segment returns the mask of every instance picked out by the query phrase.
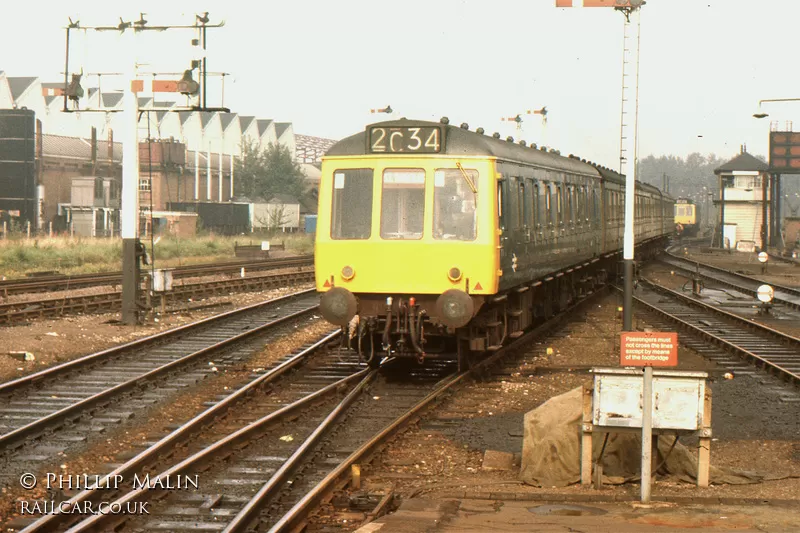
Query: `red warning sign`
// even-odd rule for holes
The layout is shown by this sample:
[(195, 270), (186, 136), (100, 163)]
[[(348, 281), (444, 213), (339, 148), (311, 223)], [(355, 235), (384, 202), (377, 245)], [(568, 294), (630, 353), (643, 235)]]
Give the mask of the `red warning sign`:
[(329, 287), (331, 286), (330, 281), (326, 279), (325, 284), (324, 282), (323, 287)]
[(474, 287), (474, 290), (482, 290), (482, 287), (480, 283), (478, 282), (477, 282)]
[(625, 366), (678, 366), (678, 335), (674, 332), (623, 332), (621, 336), (621, 348), (620, 365)]

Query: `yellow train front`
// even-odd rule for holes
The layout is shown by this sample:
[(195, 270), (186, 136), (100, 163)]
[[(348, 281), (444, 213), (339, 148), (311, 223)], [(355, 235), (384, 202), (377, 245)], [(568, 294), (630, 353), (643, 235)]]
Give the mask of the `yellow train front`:
[(685, 198), (677, 198), (674, 208), (675, 212), (674, 220), (678, 236), (685, 237), (696, 237), (700, 229), (700, 212), (697, 208), (697, 206), (691, 199)]
[[(321, 312), (327, 321), (346, 328), (352, 344), (372, 363), (387, 355), (418, 359), (451, 357), (457, 353), (460, 366), (468, 366), (470, 356), (496, 349), (538, 320), (566, 306), (573, 297), (603, 282), (608, 268), (613, 268), (613, 255), (621, 246), (621, 176), (570, 157), (507, 140), (446, 123), (400, 120), (368, 125), (365, 131), (338, 142), (323, 158), (315, 250), (316, 287), (321, 293)], [(673, 210), (657, 188), (637, 192), (637, 212), (642, 216), (636, 243), (656, 242), (673, 230), (663, 215)]]

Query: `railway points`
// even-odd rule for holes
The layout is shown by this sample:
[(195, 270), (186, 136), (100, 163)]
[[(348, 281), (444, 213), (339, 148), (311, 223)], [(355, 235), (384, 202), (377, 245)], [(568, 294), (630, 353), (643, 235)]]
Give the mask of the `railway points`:
[[(75, 444), (84, 443), (88, 436), (132, 418), (185, 387), (194, 385), (230, 366), (244, 361), (263, 345), (265, 337), (281, 326), (312, 314), (317, 308), (316, 298), (309, 290), (300, 293), (239, 309), (71, 361), (0, 385), (0, 393), (6, 398), (0, 415), (3, 470), (6, 484), (17, 468), (46, 463)], [(213, 365), (206, 364), (208, 359), (214, 361)]]

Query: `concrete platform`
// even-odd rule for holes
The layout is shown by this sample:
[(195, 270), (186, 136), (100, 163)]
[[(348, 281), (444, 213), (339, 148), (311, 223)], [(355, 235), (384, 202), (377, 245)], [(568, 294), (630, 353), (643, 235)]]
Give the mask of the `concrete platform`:
[(483, 499), (419, 499), (406, 500), (395, 513), (385, 516), (358, 529), (355, 533), (418, 533), (435, 531), (473, 533), (488, 532), (617, 533), (685, 533), (692, 530), (705, 532), (774, 533), (800, 532), (800, 503), (750, 505), (698, 504), (682, 504), (670, 502), (656, 502), (648, 506), (630, 502), (570, 502), (518, 501)]

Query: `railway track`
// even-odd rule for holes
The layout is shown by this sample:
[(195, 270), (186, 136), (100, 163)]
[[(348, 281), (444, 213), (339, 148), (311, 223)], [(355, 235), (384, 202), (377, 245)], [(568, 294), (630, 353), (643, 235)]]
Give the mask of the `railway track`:
[(200, 382), (209, 374), (241, 363), (263, 347), (265, 336), (283, 324), (309, 315), (318, 309), (318, 298), (312, 289), (235, 310), (77, 359), (0, 385), (0, 479), (12, 483), (19, 467), (32, 468), (45, 463), (92, 435), (145, 411), (183, 388)]
[[(667, 330), (677, 328), (690, 336), (680, 338), (682, 343), (697, 351), (707, 358), (741, 374), (755, 373), (752, 365), (784, 381), (800, 385), (800, 339), (788, 335), (768, 327), (727, 312), (685, 295), (644, 279), (639, 285), (634, 297), (638, 310), (644, 310), (654, 317), (647, 319), (654, 327), (663, 327)], [(796, 393), (787, 392), (787, 401), (793, 398), (800, 400)]]
[[(193, 455), (160, 467), (161, 479), (179, 474), (199, 473), (203, 484), (200, 491), (171, 491), (144, 516), (95, 515), (72, 527), (68, 531), (100, 531), (108, 529), (138, 531), (224, 530), (229, 532), (250, 530), (257, 521), (259, 530), (286, 531), (300, 527), (314, 508), (335, 489), (347, 481), (353, 464), (365, 461), (402, 426), (469, 376), (562, 323), (575, 308), (571, 308), (552, 320), (517, 339), (469, 372), (455, 373), (455, 362), (441, 362), (437, 366), (411, 372), (397, 370), (398, 361), (385, 361), (379, 372), (353, 369), (355, 355), (348, 351), (341, 355), (341, 380), (352, 380), (343, 399), (329, 399), (322, 403), (316, 402), (322, 395), (345, 385), (344, 381), (333, 383), (311, 373), (292, 386), (277, 388), (268, 402), (259, 402), (247, 420), (249, 424), (208, 429), (202, 444)], [(132, 490), (116, 497), (115, 504), (156, 499), (157, 488), (150, 490)], [(53, 530), (58, 515), (52, 515), (30, 525), (25, 532)], [(298, 402), (313, 404), (313, 408), (290, 414), (301, 407)], [(313, 391), (306, 391), (311, 384), (317, 384)], [(296, 394), (302, 390), (304, 397), (297, 399)]]
[[(23, 279), (0, 280), (0, 297), (5, 298), (12, 295), (31, 293), (46, 292), (103, 286), (120, 286), (122, 282), (122, 272), (117, 272), (70, 275), (52, 274)], [(201, 264), (178, 267), (172, 270), (173, 280), (212, 275), (238, 275), (243, 268), (247, 272), (258, 272), (282, 268), (313, 266), (313, 256), (302, 256), (300, 257), (284, 258), (256, 261), (238, 261), (221, 263)], [(146, 276), (149, 272), (143, 271), (142, 278)]]
[(689, 260), (666, 251), (659, 259), (659, 261), (693, 275), (698, 275), (705, 280), (728, 287), (752, 296), (756, 296), (758, 287), (765, 284), (770, 285), (774, 291), (773, 303), (779, 303), (800, 311), (800, 289), (765, 282), (756, 278), (733, 272), (718, 267)]
[[(114, 291), (82, 296), (69, 296), (0, 305), (0, 325), (8, 325), (25, 322), (32, 319), (50, 318), (73, 314), (82, 314), (111, 312), (121, 309), (122, 301), (121, 292)], [(185, 302), (189, 299), (194, 299), (235, 292), (264, 290), (283, 287), (294, 284), (311, 282), (314, 278), (313, 268), (299, 269), (284, 273), (235, 278), (178, 285), (173, 286), (173, 290), (165, 294), (167, 305)]]

